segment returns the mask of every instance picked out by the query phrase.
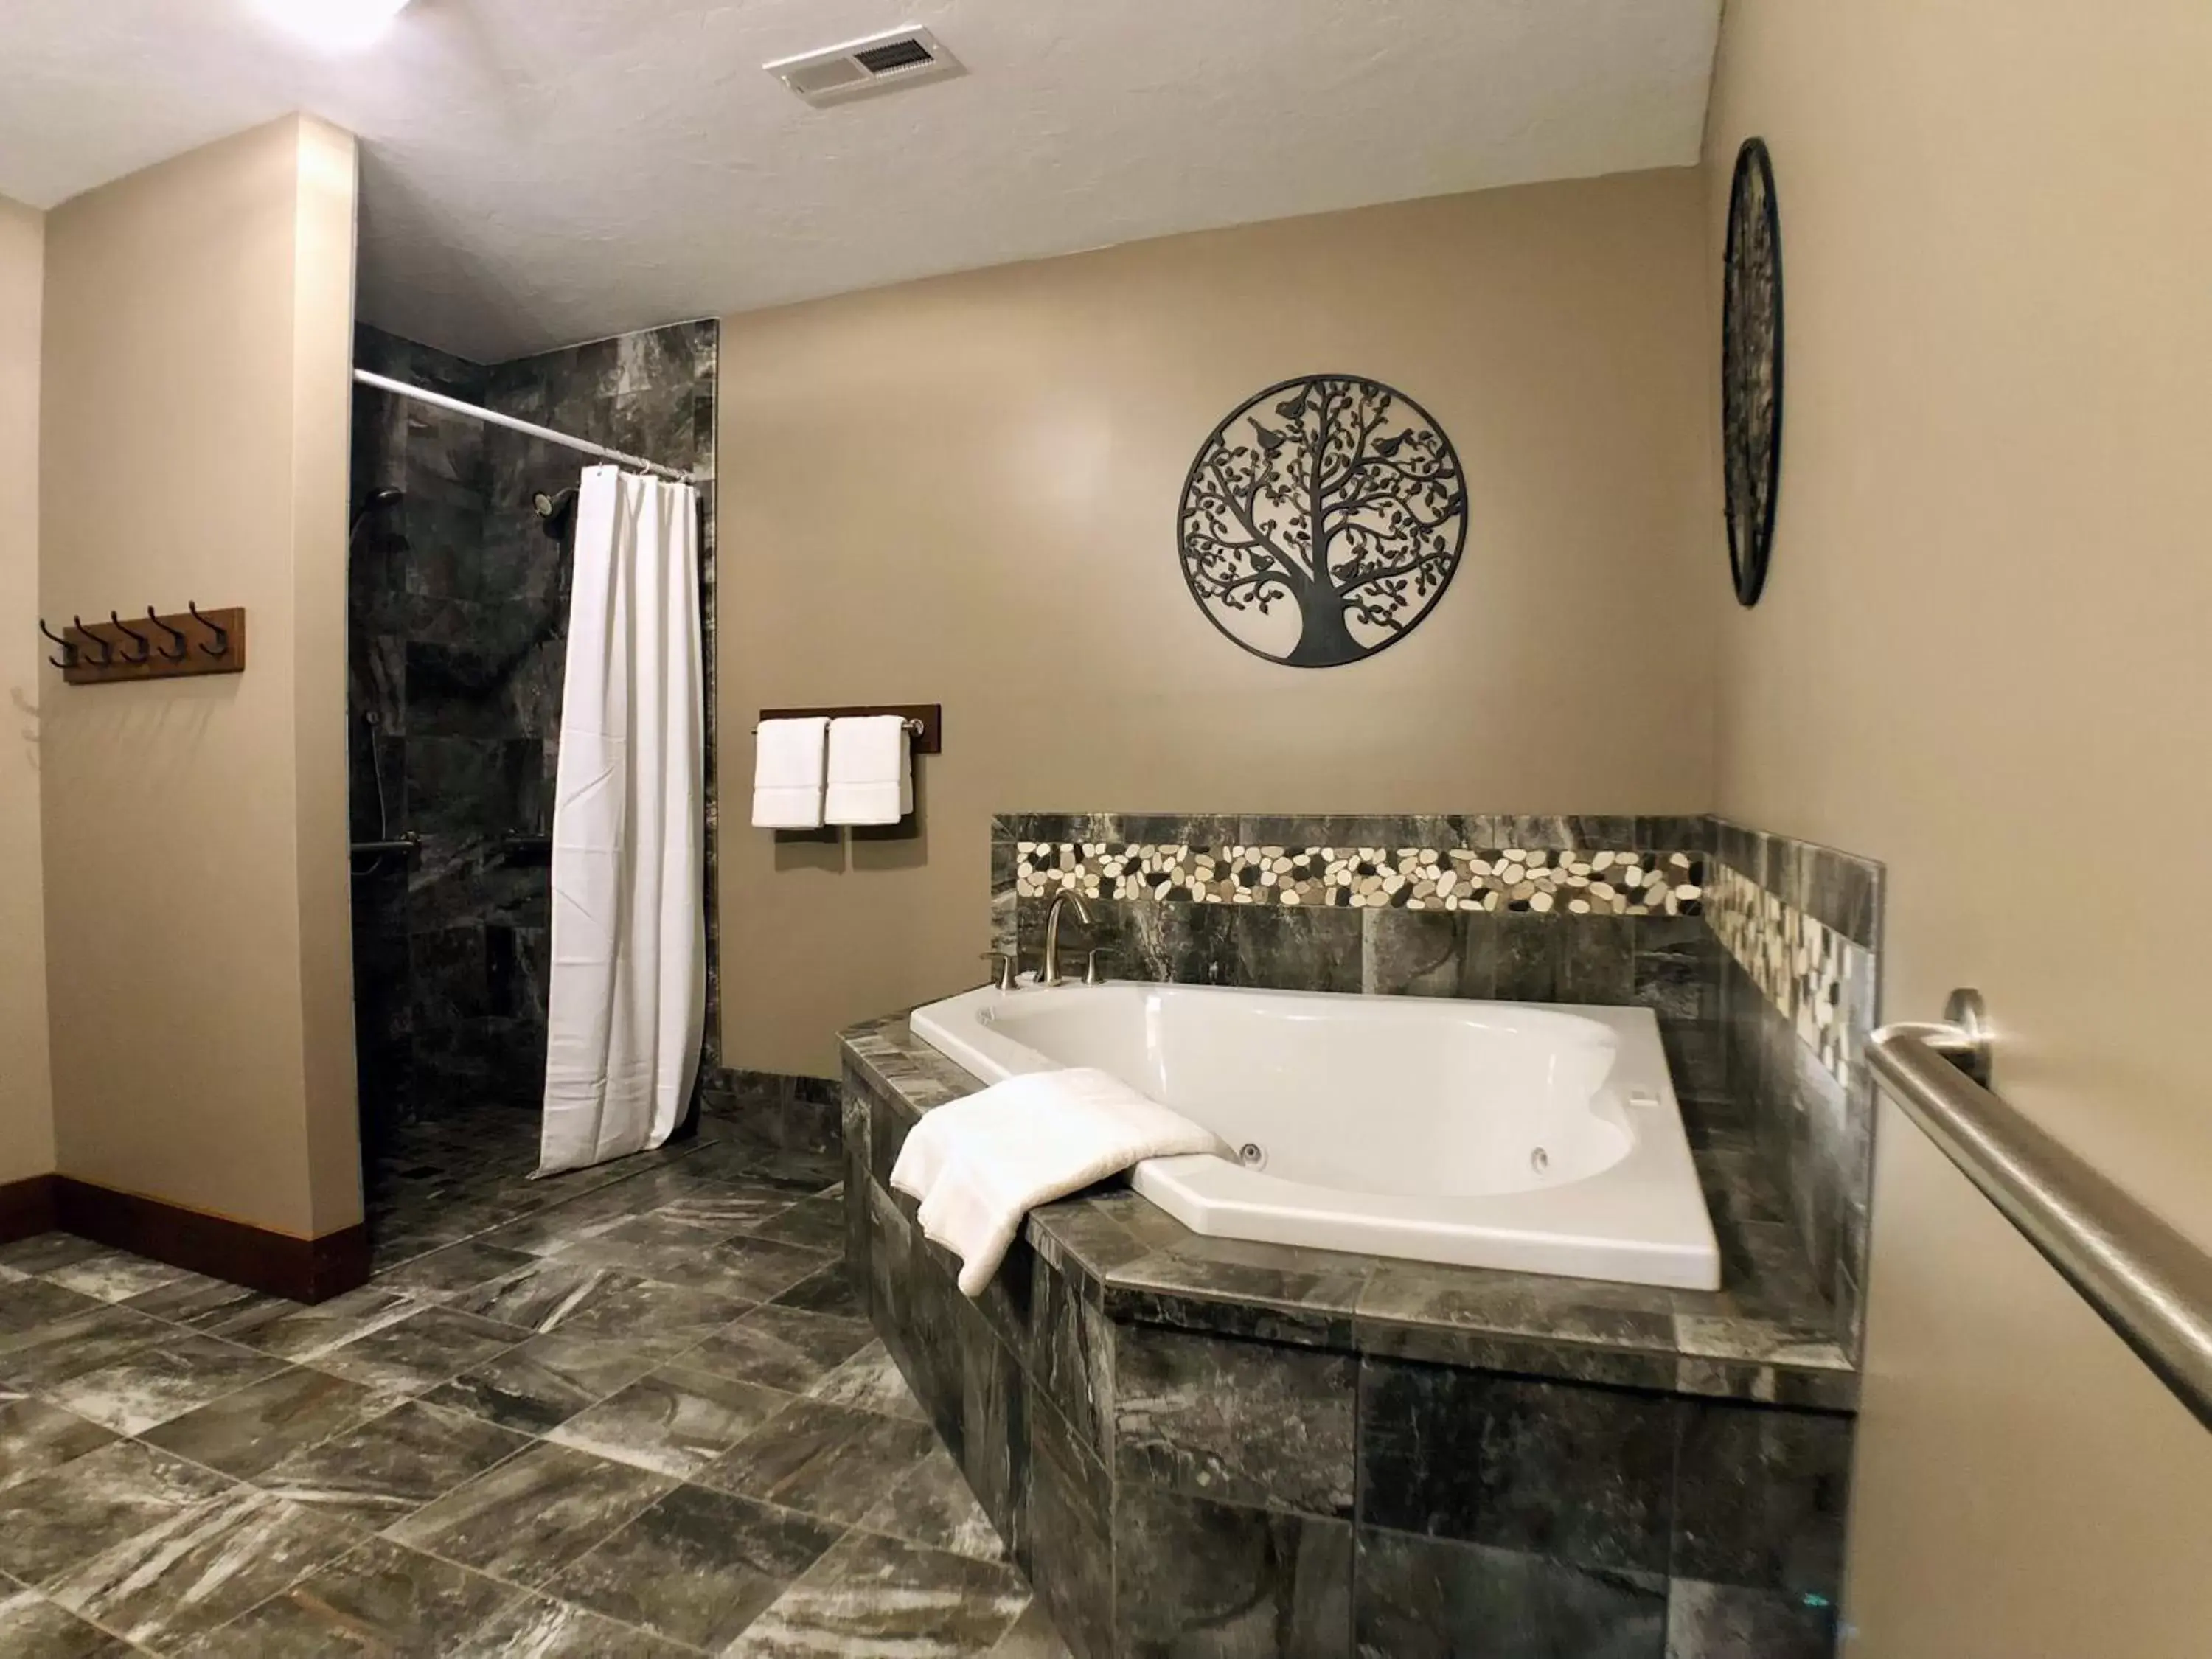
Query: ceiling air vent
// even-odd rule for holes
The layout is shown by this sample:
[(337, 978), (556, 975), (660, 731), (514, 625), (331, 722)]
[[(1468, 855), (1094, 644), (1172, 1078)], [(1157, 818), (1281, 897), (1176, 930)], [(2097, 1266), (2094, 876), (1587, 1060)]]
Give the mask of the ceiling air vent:
[(963, 74), (964, 69), (926, 28), (907, 28), (876, 34), (820, 51), (768, 63), (763, 66), (807, 103), (819, 106)]

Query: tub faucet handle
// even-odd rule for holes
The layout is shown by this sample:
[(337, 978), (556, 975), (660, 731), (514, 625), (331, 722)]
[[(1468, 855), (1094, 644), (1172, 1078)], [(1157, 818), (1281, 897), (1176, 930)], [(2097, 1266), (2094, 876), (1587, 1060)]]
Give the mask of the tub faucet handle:
[(994, 980), (997, 989), (1002, 992), (1011, 992), (1017, 988), (1018, 963), (1014, 953), (995, 949), (982, 953), (983, 959), (994, 963)]
[(1087, 985), (1096, 986), (1104, 984), (1105, 979), (1099, 964), (1099, 952), (1096, 948), (1087, 951), (1084, 982)]

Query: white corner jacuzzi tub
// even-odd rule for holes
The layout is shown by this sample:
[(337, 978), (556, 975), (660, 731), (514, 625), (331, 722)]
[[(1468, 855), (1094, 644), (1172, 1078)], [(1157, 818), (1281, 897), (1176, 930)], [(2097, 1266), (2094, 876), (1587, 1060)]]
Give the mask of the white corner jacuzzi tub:
[(1098, 986), (978, 989), (915, 1011), (915, 1033), (988, 1084), (1020, 1073), (1077, 1066), (1102, 1067), (1218, 1133), (1240, 1158), (1204, 1155), (1147, 1159), (1131, 1172), (1135, 1190), (1199, 1233), (1445, 1263), (1702, 1290), (1719, 1287), (1719, 1255), (1651, 1011), (1639, 1007), (1576, 1006), (1118, 982)]

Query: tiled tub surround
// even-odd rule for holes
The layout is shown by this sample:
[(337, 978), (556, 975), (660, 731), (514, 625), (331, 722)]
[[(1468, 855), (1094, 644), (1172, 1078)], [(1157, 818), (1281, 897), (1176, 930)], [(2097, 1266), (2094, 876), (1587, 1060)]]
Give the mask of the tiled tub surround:
[(972, 1304), (957, 1291), (952, 1259), (927, 1241), (885, 1177), (919, 1114), (977, 1086), (896, 1018), (855, 1029), (844, 1042), (847, 1250), (865, 1271), (875, 1325), (1068, 1644), (1083, 1656), (1169, 1654), (1608, 1656), (1608, 1659), (1796, 1659), (1831, 1650), (1856, 1379), (1777, 1194), (1743, 1151), (1708, 1142), (1698, 1152), (1728, 1275), (1721, 1292), (1683, 1292), (1448, 1267), (1199, 1237), (1123, 1188), (1104, 1188), (1036, 1210), (986, 1296)]
[(1878, 1016), (1881, 866), (1832, 849), (1715, 820), (1708, 921), (1721, 948), (1711, 959), (1717, 975), (1726, 1082), (1737, 1121), (1749, 1126), (1763, 1161), (1779, 1176), (1803, 1248), (1835, 1309), (1843, 1340), (1856, 1352), (1862, 1329), (1875, 1113), (1875, 1083), (1863, 1051)]
[(1262, 988), (1650, 1006), (1656, 1015), (1686, 1122), (1711, 1169), (1762, 1164), (1772, 1183), (1775, 1222), (1790, 1222), (1850, 1346), (1856, 1344), (1870, 1169), (1872, 1091), (1859, 1056), (1876, 1015), (1880, 866), (1710, 817), (1463, 815), (1313, 817), (1025, 812), (995, 818), (991, 851), (993, 944), (1036, 962), (1051, 893), (1069, 885), (1085, 894), (1095, 926), (1069, 925), (1062, 944), (1098, 948), (1112, 977)]
[[(375, 487), (401, 488), (404, 501), (368, 515), (349, 564), (353, 836), (380, 838), (379, 771), (389, 833), (419, 832), (420, 856), (365, 861), (354, 883), (357, 1035), (365, 1130), (372, 1139), (398, 1120), (501, 1104), (535, 1109), (542, 1094), (550, 893), (544, 842), (550, 827), (565, 653), (570, 543), (547, 536), (531, 497), (574, 488), (584, 458), (531, 438), (368, 388), (356, 388), (352, 485), (356, 506)], [(465, 362), (362, 326), (356, 337), (362, 366), (619, 447), (712, 473), (717, 328), (710, 321), (627, 336), (491, 368)], [(714, 516), (710, 483), (702, 538), (708, 676), (712, 676)], [(709, 1033), (713, 1028), (714, 906), (708, 902)], [(713, 759), (711, 677), (708, 689), (708, 764)], [(712, 892), (712, 776), (708, 850)]]

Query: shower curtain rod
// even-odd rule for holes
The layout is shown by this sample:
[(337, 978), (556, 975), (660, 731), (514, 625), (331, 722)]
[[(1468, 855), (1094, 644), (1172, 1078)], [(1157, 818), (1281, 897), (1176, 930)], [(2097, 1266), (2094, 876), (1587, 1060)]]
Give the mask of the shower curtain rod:
[(695, 485), (700, 481), (691, 473), (625, 453), (356, 367), (352, 377), (357, 382), (416, 401), (425, 403), (610, 461), (680, 483)]

